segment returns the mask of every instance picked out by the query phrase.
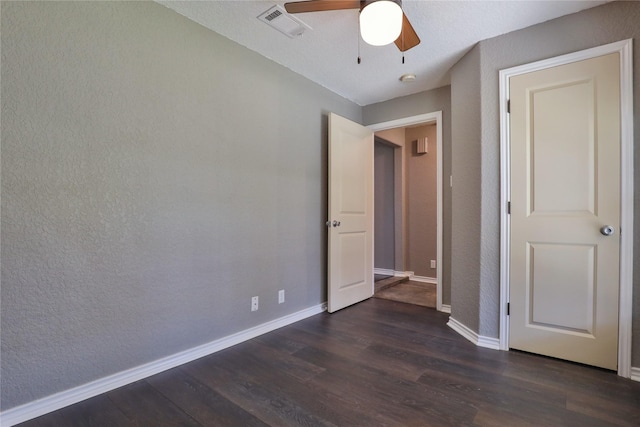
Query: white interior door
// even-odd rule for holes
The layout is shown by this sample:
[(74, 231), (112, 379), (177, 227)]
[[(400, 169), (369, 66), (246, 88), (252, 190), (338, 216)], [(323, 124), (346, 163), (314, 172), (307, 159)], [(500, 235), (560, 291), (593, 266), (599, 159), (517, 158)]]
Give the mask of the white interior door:
[[(510, 130), (511, 210), (509, 347), (610, 369), (617, 368), (620, 249), (620, 93), (619, 52), (516, 76), (510, 78)], [(612, 226), (612, 234), (601, 233), (601, 227)]]
[(332, 113), (329, 116), (329, 157), (328, 246), (328, 311), (333, 312), (373, 296), (373, 226), (373, 151), (374, 147), (372, 131), (358, 124)]

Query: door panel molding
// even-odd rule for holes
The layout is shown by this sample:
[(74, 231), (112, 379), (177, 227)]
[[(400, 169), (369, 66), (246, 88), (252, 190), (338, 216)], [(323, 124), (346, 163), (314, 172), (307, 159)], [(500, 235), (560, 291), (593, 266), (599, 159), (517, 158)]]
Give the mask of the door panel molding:
[(632, 299), (633, 245), (633, 117), (632, 46), (632, 38), (602, 46), (502, 70), (499, 74), (500, 133), (501, 169), (501, 228), (500, 257), (501, 261), (500, 282), (500, 350), (509, 350), (509, 320), (507, 309), (509, 300), (510, 232), (510, 218), (508, 212), (510, 189), (510, 134), (508, 108), (509, 92), (509, 79), (514, 76), (541, 70), (618, 52), (620, 56), (621, 150), (620, 162), (621, 170), (621, 192), (620, 221), (621, 226), (620, 245), (619, 335), (618, 342), (618, 375), (631, 378)]
[(373, 238), (373, 159), (374, 139), (372, 130), (331, 112), (329, 116), (328, 209), (328, 250), (327, 283), (328, 311), (331, 313), (371, 297), (374, 289), (373, 270), (374, 251)]

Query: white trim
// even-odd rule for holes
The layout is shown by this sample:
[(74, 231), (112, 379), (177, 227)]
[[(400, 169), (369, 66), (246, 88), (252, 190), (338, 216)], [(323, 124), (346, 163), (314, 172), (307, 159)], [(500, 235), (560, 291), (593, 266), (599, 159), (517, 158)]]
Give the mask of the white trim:
[(509, 79), (514, 76), (616, 52), (620, 54), (621, 127), (621, 222), (620, 267), (619, 325), (618, 364), (618, 376), (631, 377), (632, 304), (633, 238), (633, 205), (634, 201), (633, 184), (633, 93), (632, 70), (632, 38), (622, 41), (499, 71), (500, 136), (501, 152), (501, 231), (500, 312), (500, 349), (509, 350), (509, 320), (506, 309), (509, 298), (509, 252), (510, 230), (509, 217), (506, 210), (510, 192), (509, 147), (509, 121), (506, 109), (509, 96)]
[(409, 280), (417, 282), (433, 284), (437, 284), (437, 278), (413, 275), (409, 277)]
[(619, 325), (618, 375), (625, 377), (631, 376), (633, 296), (633, 240), (634, 232), (633, 228), (634, 220), (634, 178), (633, 101), (633, 89), (632, 40), (628, 39), (619, 49), (621, 64), (620, 70), (621, 112), (621, 220), (620, 263)]
[(377, 275), (394, 276), (396, 275), (396, 272), (393, 270), (388, 269), (374, 268), (374, 275), (377, 274)]
[(422, 276), (417, 276), (414, 272), (410, 271), (403, 272), (385, 269), (374, 268), (374, 274), (384, 275), (388, 276), (399, 277), (408, 277), (412, 281), (433, 284), (437, 284), (437, 278)]
[(5, 411), (0, 414), (0, 425), (7, 427), (29, 420), (123, 386), (214, 353), (272, 331), (326, 311), (326, 302), (285, 316), (191, 349), (133, 368), (91, 382)]
[[(403, 127), (432, 122), (436, 122), (437, 143), (436, 141), (437, 151), (437, 235), (436, 271), (442, 272), (443, 240), (443, 177), (443, 132), (442, 111), (428, 113), (404, 118), (375, 124), (369, 125), (368, 128), (375, 132), (394, 128)], [(442, 289), (441, 272), (436, 280), (437, 304), (437, 310), (442, 312)]]
[(449, 317), (448, 326), (468, 340), (477, 346), (491, 349), (498, 350), (500, 342), (498, 338), (494, 338), (482, 336), (479, 335), (469, 328), (452, 317)]
[(441, 120), (441, 111), (436, 111), (438, 112), (427, 113), (408, 117), (384, 122), (373, 124), (366, 126), (370, 129), (375, 132), (396, 128), (410, 126)]
[(441, 309), (439, 311), (450, 314), (451, 312), (451, 306), (446, 304), (442, 304)]
[(438, 112), (437, 119), (437, 125), (436, 129), (437, 135), (437, 195), (437, 241), (436, 264), (436, 270), (438, 273), (436, 280), (436, 309), (441, 311), (443, 303), (442, 300), (442, 283), (441, 278), (443, 270), (443, 194), (444, 190), (443, 185), (443, 154), (444, 150), (443, 145), (442, 112)]
[(630, 378), (631, 380), (640, 382), (640, 367), (631, 367), (630, 372)]
[(374, 274), (386, 275), (396, 277), (410, 277), (414, 275), (414, 273), (409, 271), (406, 272), (402, 271), (398, 271), (387, 269), (374, 268)]
[(409, 277), (413, 275), (413, 272), (405, 271), (395, 271), (394, 277)]
[(507, 210), (507, 205), (510, 200), (510, 160), (509, 138), (510, 128), (507, 106), (510, 97), (509, 88), (509, 70), (499, 70), (499, 106), (500, 128), (500, 223), (501, 230), (500, 236), (500, 266), (499, 341), (499, 350), (509, 351), (508, 339), (509, 333), (509, 320), (506, 309), (509, 301), (510, 245), (510, 217)]

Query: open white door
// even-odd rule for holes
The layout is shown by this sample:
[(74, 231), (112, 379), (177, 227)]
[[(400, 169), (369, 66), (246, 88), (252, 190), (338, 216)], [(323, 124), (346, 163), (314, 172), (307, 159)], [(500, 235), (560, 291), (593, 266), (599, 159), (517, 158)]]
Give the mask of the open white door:
[(332, 113), (329, 116), (329, 154), (328, 247), (328, 311), (333, 312), (371, 297), (374, 289), (373, 274), (373, 208), (373, 132), (369, 129)]
[(618, 52), (607, 55), (516, 76), (510, 79), (511, 107), (511, 204), (510, 347), (610, 369), (617, 369), (620, 248), (620, 176), (620, 62)]

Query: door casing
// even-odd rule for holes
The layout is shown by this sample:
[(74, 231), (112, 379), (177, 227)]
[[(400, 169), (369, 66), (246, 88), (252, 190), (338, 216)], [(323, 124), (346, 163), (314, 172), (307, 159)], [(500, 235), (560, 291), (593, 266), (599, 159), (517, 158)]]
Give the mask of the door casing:
[(510, 222), (508, 211), (510, 188), (510, 172), (509, 155), (510, 135), (508, 109), (510, 77), (596, 57), (616, 52), (620, 53), (621, 129), (621, 209), (619, 324), (618, 355), (618, 375), (629, 378), (631, 373), (632, 303), (633, 241), (634, 198), (633, 185), (633, 95), (632, 72), (632, 38), (602, 46), (502, 70), (499, 73), (501, 177), (501, 228), (500, 257), (501, 261), (500, 282), (500, 350), (509, 350), (509, 318), (507, 312), (509, 297), (509, 276), (510, 260), (509, 256)]

